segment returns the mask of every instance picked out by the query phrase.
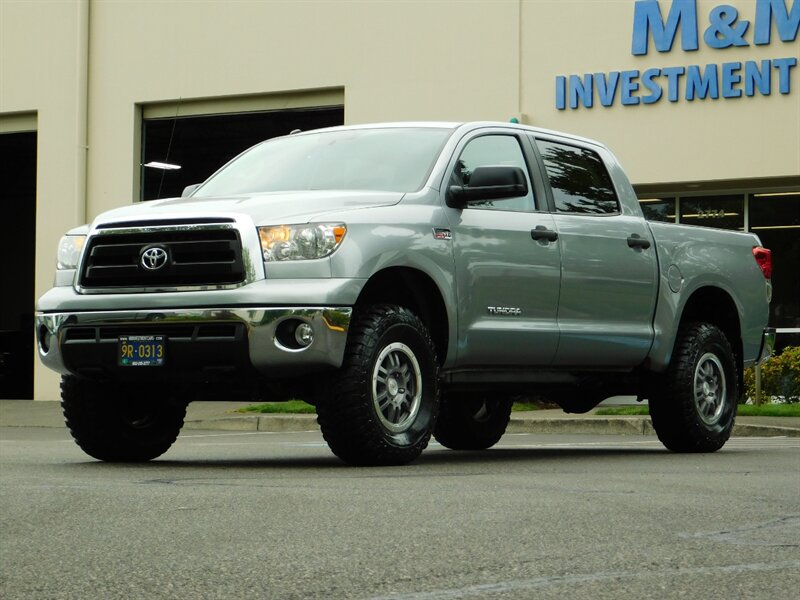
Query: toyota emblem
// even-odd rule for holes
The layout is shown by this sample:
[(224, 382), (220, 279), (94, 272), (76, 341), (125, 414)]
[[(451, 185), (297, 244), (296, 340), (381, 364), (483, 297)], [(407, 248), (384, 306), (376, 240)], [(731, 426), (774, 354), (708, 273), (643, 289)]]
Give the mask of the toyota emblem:
[(157, 246), (150, 247), (147, 247), (141, 254), (140, 264), (141, 264), (143, 268), (149, 271), (155, 271), (160, 269), (166, 265), (168, 258), (168, 254), (165, 248)]

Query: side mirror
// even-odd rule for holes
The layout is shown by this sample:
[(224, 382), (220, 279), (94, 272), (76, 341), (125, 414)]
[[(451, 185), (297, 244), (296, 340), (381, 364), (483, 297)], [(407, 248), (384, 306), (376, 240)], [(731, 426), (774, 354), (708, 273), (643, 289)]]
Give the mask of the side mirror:
[(193, 184), (185, 187), (182, 192), (181, 197), (187, 197), (191, 195), (199, 186), (200, 188), (201, 183), (196, 183), (198, 184)]
[(525, 175), (521, 168), (509, 166), (485, 166), (476, 167), (470, 176), (469, 185), (452, 185), (448, 188), (446, 201), (447, 205), (453, 208), (461, 208), (470, 203), (488, 200), (522, 197), (528, 195), (528, 187)]

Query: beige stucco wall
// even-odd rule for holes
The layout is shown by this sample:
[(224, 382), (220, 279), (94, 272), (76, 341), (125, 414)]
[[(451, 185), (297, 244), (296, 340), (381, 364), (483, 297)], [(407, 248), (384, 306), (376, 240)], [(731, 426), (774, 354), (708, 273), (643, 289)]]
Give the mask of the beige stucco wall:
[[(555, 76), (590, 73), (694, 65), (800, 56), (800, 38), (791, 43), (781, 42), (773, 30), (771, 45), (752, 46), (755, 0), (698, 0), (699, 51), (683, 52), (679, 34), (670, 53), (657, 53), (652, 46), (646, 56), (631, 55), (634, 1), (576, 0), (531, 0), (522, 3), (522, 112), (529, 114), (531, 123), (603, 140), (616, 153), (635, 183), (738, 179), (800, 175), (800, 64), (791, 71), (792, 94), (779, 95), (774, 75), (772, 95), (728, 99), (669, 102), (664, 98), (653, 105), (622, 106), (619, 101), (607, 109), (595, 101), (594, 108), (558, 111), (555, 107)], [(710, 10), (721, 4), (731, 4), (739, 10), (739, 18), (752, 21), (745, 37), (751, 46), (710, 49), (703, 43), (703, 31), (708, 27)], [(671, 2), (661, 1), (661, 9), (665, 19)]]
[(91, 17), (89, 214), (93, 214), (131, 200), (134, 157), (131, 141), (136, 133), (135, 105), (177, 98), (198, 98), (344, 87), (347, 123), (417, 119), (462, 120), (482, 118), (506, 119), (518, 110), (518, 6), (516, 2), (167, 2), (151, 3), (117, 1), (93, 3)]
[[(683, 53), (678, 42), (671, 53), (631, 56), (633, 0), (580, 0), (280, 1), (0, 0), (0, 116), (23, 112), (37, 115), (39, 139), (36, 295), (43, 293), (52, 282), (55, 247), (61, 232), (110, 208), (132, 202), (138, 186), (141, 107), (184, 99), (187, 103), (200, 98), (226, 107), (236, 98), (262, 98), (266, 109), (297, 100), (299, 91), (335, 90), (344, 99), (346, 123), (401, 120), (504, 120), (523, 114), (531, 124), (574, 132), (606, 141), (620, 157), (635, 183), (722, 180), (800, 175), (800, 66), (792, 71), (792, 95), (670, 103), (664, 99), (650, 106), (555, 110), (555, 75), (799, 56), (800, 41), (713, 51), (704, 47), (701, 37), (710, 9), (723, 1), (698, 1), (701, 50)], [(37, 399), (57, 396), (56, 378), (37, 364), (35, 380)], [(725, 0), (739, 8), (742, 18), (753, 19), (754, 0)], [(664, 14), (671, 3), (661, 0)]]
[[(15, 117), (21, 113), (32, 116), (25, 121), (34, 124), (38, 132), (38, 149), (35, 296), (39, 296), (52, 285), (58, 239), (66, 229), (82, 224), (85, 220), (83, 195), (85, 171), (85, 91), (87, 2), (83, 0), (64, 0), (29, 2), (0, 0), (0, 131), (15, 131), (20, 120)], [(58, 376), (42, 367), (36, 358), (35, 393), (36, 398), (57, 398)]]

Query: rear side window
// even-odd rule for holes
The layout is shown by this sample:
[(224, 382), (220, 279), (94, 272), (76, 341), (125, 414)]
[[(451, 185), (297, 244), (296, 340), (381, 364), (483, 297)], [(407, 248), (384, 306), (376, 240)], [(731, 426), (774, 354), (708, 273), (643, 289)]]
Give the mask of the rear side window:
[(610, 177), (600, 156), (592, 150), (549, 141), (537, 140), (536, 144), (542, 156), (554, 197), (556, 211), (567, 213), (596, 214), (614, 214), (619, 212), (618, 200)]

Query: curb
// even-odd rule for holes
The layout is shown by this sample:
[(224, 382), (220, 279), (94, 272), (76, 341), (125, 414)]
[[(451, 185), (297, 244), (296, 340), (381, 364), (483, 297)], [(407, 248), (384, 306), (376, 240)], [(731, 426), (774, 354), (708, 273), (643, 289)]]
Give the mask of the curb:
[(183, 429), (188, 430), (248, 431), (255, 432), (302, 432), (319, 430), (315, 415), (282, 415), (236, 416), (208, 419), (185, 421)]
[[(650, 418), (645, 416), (601, 416), (587, 415), (579, 417), (565, 417), (517, 413), (512, 415), (507, 429), (508, 433), (584, 434), (599, 435), (655, 435)], [(184, 430), (199, 430), (245, 432), (307, 432), (320, 431), (314, 414), (240, 414), (229, 413), (218, 416), (197, 416), (185, 420)], [(0, 417), (0, 427), (37, 427), (64, 428), (65, 424), (61, 415), (59, 405), (54, 402), (53, 406), (36, 406), (41, 410), (29, 411), (18, 411), (4, 410)], [(800, 427), (759, 423), (745, 423), (737, 421), (731, 435), (735, 437), (777, 437), (800, 438)]]
[(737, 424), (734, 425), (732, 436), (741, 437), (788, 437), (795, 438), (800, 437), (800, 429), (794, 428), (764, 425), (748, 424)]
[[(523, 419), (511, 417), (506, 433), (541, 433), (611, 435), (655, 435), (651, 420), (646, 417), (576, 418)], [(187, 421), (183, 428), (187, 430), (247, 431), (254, 432), (296, 432), (319, 431), (315, 415), (284, 415), (235, 416)], [(767, 425), (745, 424), (736, 423), (731, 436), (740, 437), (800, 437), (800, 429)]]
[(654, 433), (649, 419), (630, 417), (602, 418), (558, 418), (536, 419), (521, 419), (512, 417), (506, 431), (508, 433), (542, 433), (585, 434), (638, 435), (646, 435)]

